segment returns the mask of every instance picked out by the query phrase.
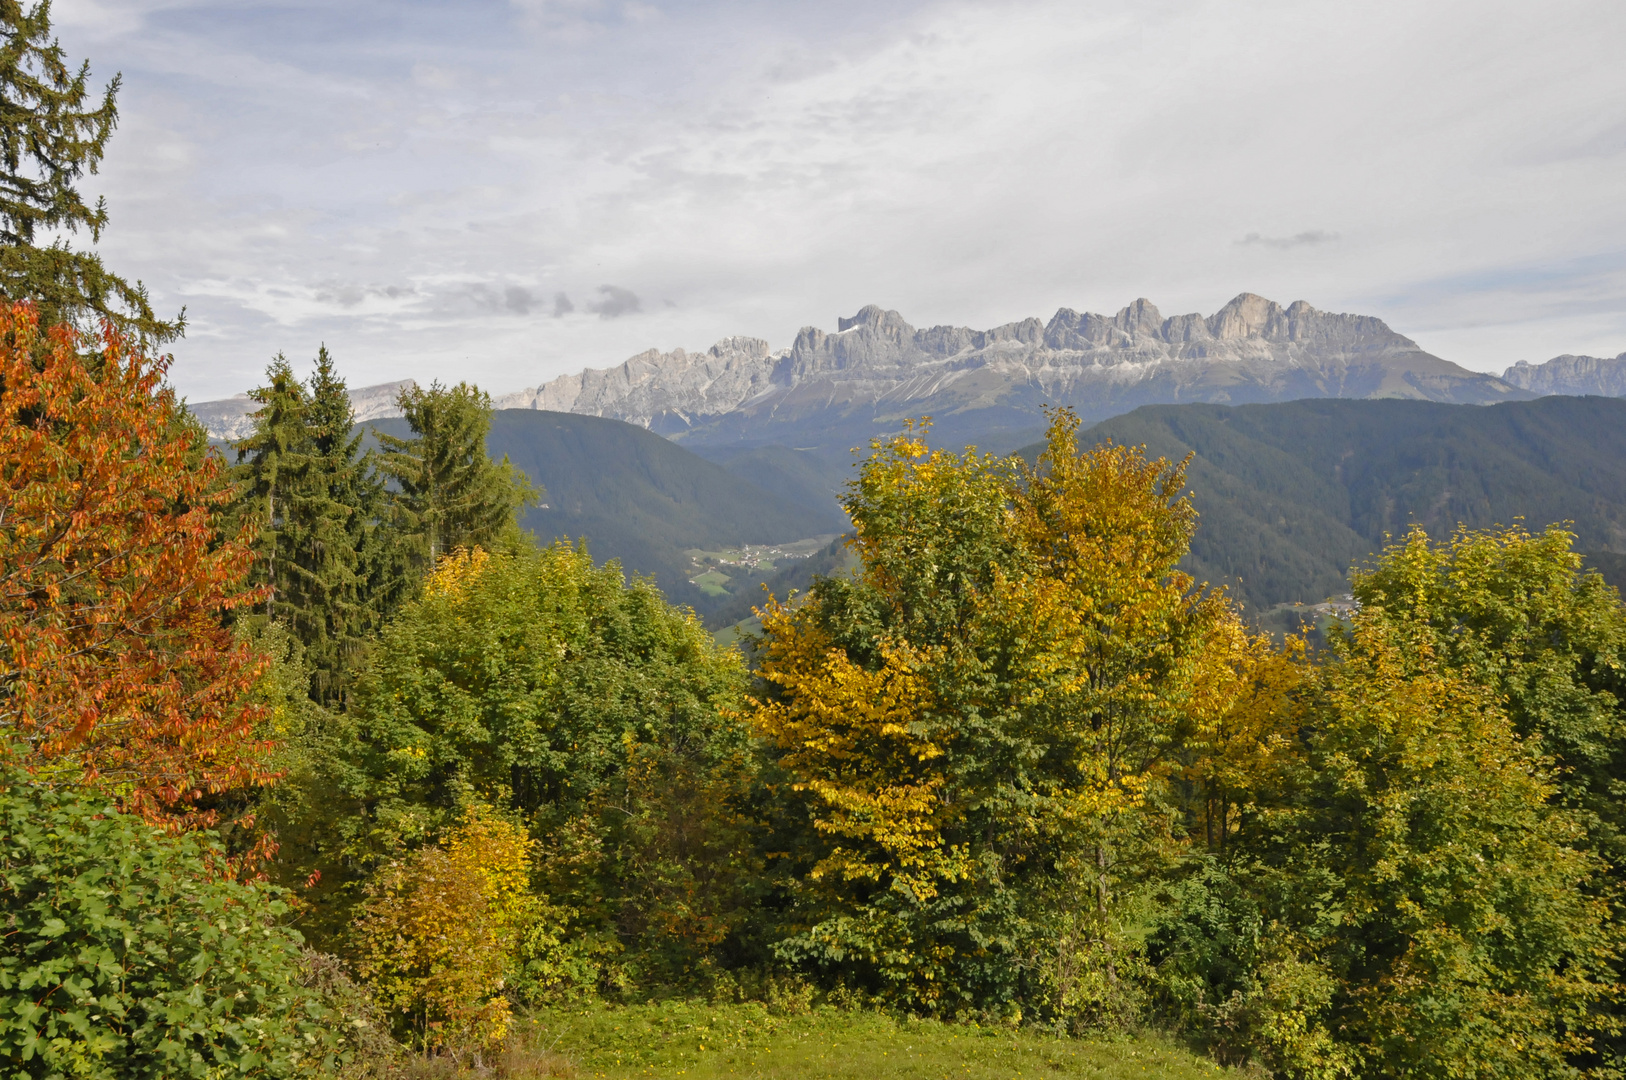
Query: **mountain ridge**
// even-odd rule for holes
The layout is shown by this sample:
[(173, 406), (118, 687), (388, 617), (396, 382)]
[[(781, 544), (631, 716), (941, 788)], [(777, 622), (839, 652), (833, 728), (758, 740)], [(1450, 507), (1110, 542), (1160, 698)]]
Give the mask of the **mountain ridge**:
[(1613, 358), (1568, 354), (1561, 355), (1539, 364), (1520, 361), (1503, 372), (1503, 380), (1531, 392), (1543, 395), (1553, 395), (1626, 397), (1626, 351)]
[[(946, 324), (916, 329), (896, 311), (870, 305), (837, 320), (835, 331), (803, 326), (790, 346), (776, 351), (761, 337), (727, 336), (705, 351), (647, 349), (610, 368), (588, 369), (493, 398), (497, 408), (564, 412), (626, 421), (694, 447), (796, 445), (838, 456), (912, 417), (931, 415), (939, 438), (1008, 448), (1026, 443), (1041, 429), (1044, 405), (1070, 405), (1086, 420), (1103, 420), (1149, 404), (1244, 404), (1312, 398), (1409, 398), (1450, 403), (1490, 404), (1554, 394), (1626, 396), (1626, 352), (1613, 359), (1565, 354), (1538, 365), (1520, 361), (1497, 378), (1432, 355), (1375, 316), (1320, 311), (1301, 299), (1285, 306), (1245, 292), (1208, 317), (1195, 313), (1167, 317), (1143, 297), (1110, 316), (1061, 308), (1049, 319), (1027, 318), (984, 330)], [(246, 435), (255, 405), (246, 395), (189, 406), (217, 440)], [(400, 415), (394, 398), (412, 379), (353, 390), (358, 422)]]
[[(198, 403), (187, 403), (188, 410), (207, 430), (211, 439), (236, 441), (248, 436), (253, 430), (252, 414), (261, 407), (246, 392), (227, 398)], [(405, 379), (349, 390), (352, 409), (352, 422), (359, 423), (374, 420), (399, 417), (403, 414), (396, 401), (401, 391), (417, 386), (415, 380)]]
[(622, 419), (675, 439), (697, 443), (810, 442), (828, 449), (867, 438), (910, 416), (934, 415), (941, 436), (997, 437), (1034, 426), (1046, 404), (1072, 406), (1086, 419), (1103, 419), (1145, 404), (1197, 401), (1237, 404), (1319, 397), (1395, 397), (1478, 404), (1529, 398), (1532, 392), (1432, 355), (1373, 316), (1322, 312), (1301, 299), (1287, 306), (1244, 292), (1211, 316), (1189, 314), (1166, 317), (1147, 299), (1138, 299), (1112, 317), (1062, 308), (1046, 322), (1032, 317), (982, 331), (945, 325), (916, 329), (897, 312), (871, 305), (838, 320), (835, 332), (804, 326), (789, 349), (773, 352), (762, 338), (727, 337), (705, 352), (648, 350), (613, 368), (588, 370), (494, 399), (498, 407), (545, 409)]

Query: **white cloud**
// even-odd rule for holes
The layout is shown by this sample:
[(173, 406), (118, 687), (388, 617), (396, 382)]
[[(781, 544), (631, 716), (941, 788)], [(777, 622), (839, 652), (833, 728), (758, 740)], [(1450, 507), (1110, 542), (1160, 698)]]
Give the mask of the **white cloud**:
[[(1626, 72), (1611, 53), (1626, 32), (1626, 8), (1600, 0), (1537, 3), (1067, 2), (631, 6), (590, 0), (532, 0), (504, 5), (145, 4), (107, 24), (90, 0), (58, 0), (64, 48), (126, 73), (123, 122), (97, 190), (108, 194), (113, 223), (103, 247), (111, 266), (147, 281), (162, 311), (186, 304), (195, 330), (177, 348), (174, 380), (195, 399), (239, 391), (279, 349), (301, 356), (326, 339), (355, 383), (458, 373), (500, 392), (655, 346), (701, 348), (727, 333), (752, 333), (786, 345), (796, 329), (878, 301), (918, 322), (989, 325), (1066, 306), (1111, 310), (1142, 294), (1172, 311), (1211, 311), (1240, 290), (1378, 315), (1452, 360), (1495, 371), (1517, 358), (1626, 349), (1626, 207), (1617, 196), (1626, 143)], [(662, 301), (626, 307), (619, 294)]]

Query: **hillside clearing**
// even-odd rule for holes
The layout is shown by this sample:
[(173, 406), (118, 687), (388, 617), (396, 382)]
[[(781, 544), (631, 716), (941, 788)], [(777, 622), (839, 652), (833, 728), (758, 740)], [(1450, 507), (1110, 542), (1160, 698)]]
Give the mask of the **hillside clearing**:
[(538, 1051), (556, 1054), (554, 1075), (572, 1072), (582, 1078), (682, 1077), (703, 1080), (716, 1077), (847, 1078), (854, 1080), (1010, 1080), (1014, 1077), (1090, 1078), (1094, 1080), (1146, 1080), (1150, 1077), (1209, 1078), (1235, 1073), (1153, 1036), (1100, 1041), (1062, 1038), (1035, 1030), (952, 1024), (822, 1008), (798, 1016), (776, 1017), (760, 1004), (712, 1005), (701, 1002), (667, 1002), (629, 1007), (559, 1010), (537, 1014), (528, 1040)]

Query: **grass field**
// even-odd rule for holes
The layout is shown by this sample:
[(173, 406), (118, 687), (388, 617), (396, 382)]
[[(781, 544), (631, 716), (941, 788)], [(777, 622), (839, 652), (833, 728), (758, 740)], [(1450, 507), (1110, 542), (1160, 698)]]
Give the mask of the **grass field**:
[(775, 1016), (759, 1004), (714, 1006), (699, 1002), (671, 1002), (622, 1008), (597, 1007), (538, 1013), (527, 1033), (536, 1075), (619, 1080), (634, 1078), (809, 1078), (849, 1080), (1017, 1080), (1021, 1078), (1128, 1080), (1216, 1078), (1232, 1071), (1153, 1037), (1096, 1041), (1061, 1038), (1031, 1029), (992, 1028), (893, 1018), (882, 1014), (821, 1008), (796, 1016)]

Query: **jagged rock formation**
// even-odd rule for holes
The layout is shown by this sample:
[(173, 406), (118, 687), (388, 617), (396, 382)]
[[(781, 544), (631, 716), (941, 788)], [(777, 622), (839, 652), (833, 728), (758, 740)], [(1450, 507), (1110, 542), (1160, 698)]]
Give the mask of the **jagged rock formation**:
[[(246, 437), (252, 430), (253, 425), (250, 417), (259, 407), (246, 393), (228, 398), (198, 403), (188, 403), (187, 408), (206, 428), (211, 439), (233, 441)], [(397, 400), (401, 391), (416, 386), (415, 380), (408, 379), (350, 390), (354, 422), (402, 416)]]
[(1034, 429), (1044, 404), (1071, 405), (1086, 419), (1100, 419), (1151, 403), (1208, 402), (1234, 404), (1316, 397), (1393, 397), (1480, 404), (1532, 396), (1529, 392), (1430, 355), (1374, 317), (1321, 312), (1301, 300), (1287, 307), (1245, 292), (1209, 318), (1194, 314), (1164, 318), (1148, 300), (1138, 300), (1112, 317), (1061, 309), (1047, 322), (1032, 318), (983, 331), (947, 326), (916, 330), (897, 313), (872, 306), (839, 321), (836, 333), (805, 327), (788, 350), (773, 352), (758, 338), (728, 338), (704, 353), (645, 351), (613, 369), (587, 371), (497, 399), (498, 407), (550, 409), (623, 419), (692, 444), (781, 442), (846, 447), (911, 416), (932, 415), (940, 436), (989, 442)]
[(577, 375), (562, 376), (536, 388), (505, 395), (493, 401), (498, 408), (524, 408), (612, 417), (651, 428), (656, 417), (671, 414), (681, 417), (718, 415), (773, 388), (772, 375), (776, 362), (786, 354), (771, 354), (768, 341), (750, 337), (724, 338), (705, 353), (690, 353), (680, 348), (666, 354), (651, 348), (610, 369), (588, 369)]
[(1502, 377), (1504, 381), (1539, 395), (1558, 395), (1626, 397), (1626, 351), (1613, 358), (1604, 358), (1569, 354), (1561, 355), (1536, 366), (1522, 360), (1506, 370)]

